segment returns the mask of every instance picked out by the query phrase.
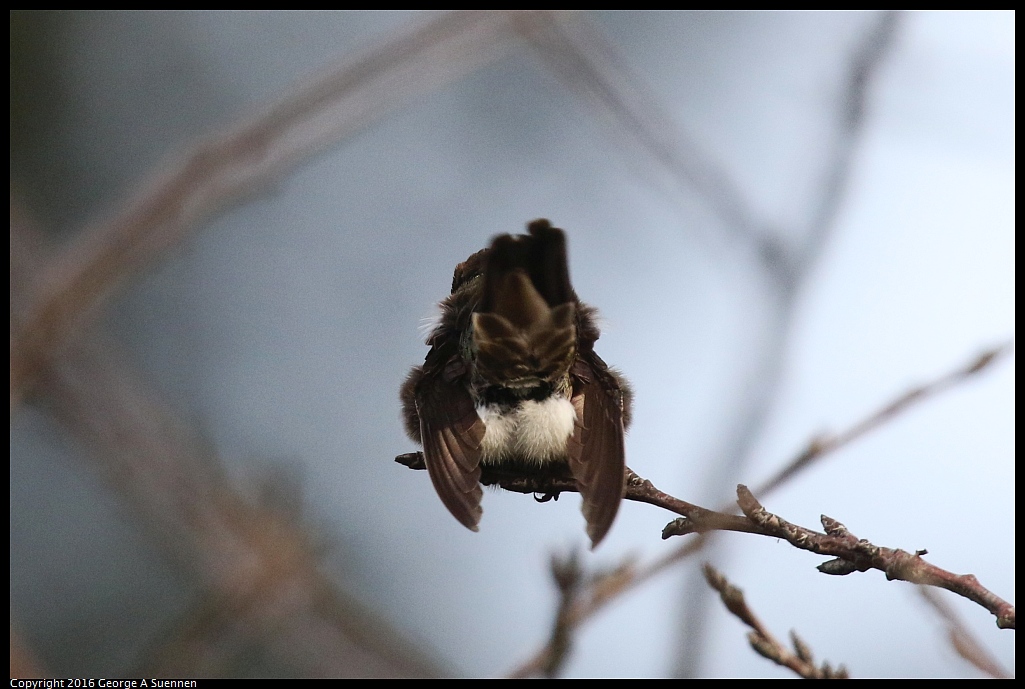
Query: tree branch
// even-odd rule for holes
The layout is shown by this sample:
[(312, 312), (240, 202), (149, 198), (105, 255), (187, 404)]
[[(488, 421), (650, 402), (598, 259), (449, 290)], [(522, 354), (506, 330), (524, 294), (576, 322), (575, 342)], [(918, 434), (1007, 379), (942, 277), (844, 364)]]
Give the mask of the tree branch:
[[(978, 354), (968, 362), (929, 382), (902, 393), (848, 428), (832, 436), (815, 438), (776, 474), (759, 489), (760, 494), (767, 495), (834, 451), (851, 443), (932, 398), (972, 379), (1013, 353), (1013, 342), (1009, 342)], [(707, 541), (708, 532), (699, 532), (676, 549), (645, 564), (626, 563), (606, 579), (596, 578), (580, 594), (569, 618), (576, 625), (581, 625), (613, 601), (703, 549)], [(546, 645), (512, 672), (512, 676), (529, 676), (539, 673), (547, 653)], [(544, 494), (545, 487), (525, 478), (520, 482), (509, 482), (508, 489), (518, 492)], [(419, 452), (397, 456), (396, 462), (414, 469), (425, 469), (422, 456)], [(627, 486), (631, 500), (656, 504), (642, 488)], [(686, 517), (682, 510), (691, 508), (665, 500), (664, 508)], [(571, 480), (567, 479), (555, 487), (555, 492), (576, 490)]]
[[(819, 570), (826, 574), (843, 575), (874, 568), (883, 571), (890, 580), (896, 579), (948, 589), (979, 604), (996, 616), (998, 627), (1014, 629), (1015, 625), (1014, 607), (983, 587), (973, 575), (956, 575), (924, 561), (921, 557), (927, 551), (909, 552), (874, 545), (849, 533), (842, 523), (823, 515), (824, 534), (793, 524), (765, 510), (746, 486), (737, 486), (738, 503), (746, 518), (711, 510), (682, 500), (657, 489), (652, 483), (628, 469), (623, 499), (651, 504), (683, 516), (666, 525), (662, 538), (714, 531), (734, 531), (785, 539), (795, 547), (836, 558), (819, 566)], [(555, 477), (532, 475), (482, 465), (481, 484), (494, 485), (516, 492), (555, 496), (562, 492), (579, 492), (575, 482), (569, 475)], [(397, 456), (396, 461), (412, 469), (426, 469), (421, 452)]]
[(795, 547), (835, 558), (822, 564), (817, 568), (825, 574), (843, 575), (875, 568), (885, 573), (888, 580), (901, 580), (919, 584), (944, 588), (975, 602), (990, 611), (997, 619), (997, 627), (1004, 629), (1015, 629), (1015, 610), (1013, 605), (1003, 600), (982, 586), (973, 574), (957, 575), (929, 563), (921, 558), (928, 552), (923, 549), (912, 554), (902, 550), (877, 546), (850, 533), (842, 523), (822, 514), (821, 520), (825, 533), (820, 533), (790, 523), (766, 510), (745, 486), (741, 485), (737, 488), (739, 506), (750, 520), (768, 531), (768, 535), (782, 538)]
[(553, 73), (584, 100), (590, 112), (597, 115), (608, 127), (612, 134), (644, 157), (643, 163), (635, 166), (639, 173), (650, 177), (653, 171), (664, 173), (673, 191), (691, 188), (721, 221), (725, 231), (755, 247), (760, 254), (767, 254), (764, 245), (775, 241), (756, 220), (753, 209), (739, 186), (722, 165), (700, 147), (675, 121), (670, 112), (644, 84), (644, 80), (629, 69), (610, 41), (595, 23), (584, 15), (576, 15), (569, 21), (557, 22), (546, 12), (516, 14), (514, 24)]
[(583, 575), (577, 551), (572, 551), (567, 557), (553, 555), (551, 562), (551, 571), (552, 577), (557, 586), (560, 599), (549, 642), (547, 646), (550, 651), (542, 673), (549, 678), (555, 678), (568, 658), (572, 643), (572, 630), (571, 613)]

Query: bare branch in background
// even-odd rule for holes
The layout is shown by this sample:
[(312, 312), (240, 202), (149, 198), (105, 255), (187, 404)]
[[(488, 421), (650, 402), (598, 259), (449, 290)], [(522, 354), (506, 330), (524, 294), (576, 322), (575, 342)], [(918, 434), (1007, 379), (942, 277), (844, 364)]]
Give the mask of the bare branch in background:
[(43, 269), (33, 294), (27, 295), (21, 330), (12, 334), (11, 398), (13, 407), (40, 367), (116, 289), (157, 256), (179, 243), (189, 231), (246, 195), (257, 192), (307, 158), (357, 131), (399, 104), (419, 94), (428, 93), (500, 56), (516, 39), (505, 12), (469, 11), (448, 13), (385, 41), (378, 47), (296, 87), (294, 91), (228, 131), (204, 139), (159, 170), (109, 220), (87, 227)]
[(952, 646), (959, 656), (988, 676), (995, 678), (1011, 678), (1011, 674), (992, 656), (982, 643), (978, 641), (951, 605), (944, 601), (941, 594), (926, 586), (918, 586), (919, 592), (928, 604), (938, 613), (945, 623), (948, 638)]
[(10, 677), (22, 679), (36, 678), (40, 679), (53, 676), (49, 673), (44, 672), (41, 664), (30, 647), (26, 645), (21, 635), (16, 630), (12, 621), (10, 625)]
[[(70, 434), (90, 450), (97, 469), (120, 496), (127, 501), (171, 561), (196, 579), (208, 600), (217, 602), (204, 609), (217, 612), (194, 617), (154, 649), (155, 663), (147, 669), (159, 675), (223, 674), (227, 654), (241, 646), (239, 639), (262, 640), (277, 660), (307, 676), (438, 676), (439, 668), (374, 614), (341, 592), (320, 571), (318, 554), (308, 534), (288, 516), (254, 504), (229, 487), (215, 455), (202, 438), (130, 372), (131, 368), (112, 341), (89, 333), (69, 344), (37, 374), (42, 404)], [(12, 279), (28, 275), (37, 263), (31, 248), (42, 245), (12, 197)], [(12, 308), (12, 323), (19, 313)]]
[(551, 13), (535, 12), (517, 15), (515, 24), (553, 72), (584, 99), (592, 113), (608, 124), (615, 135), (633, 148), (639, 149), (645, 159), (641, 169), (651, 170), (650, 161), (671, 180), (671, 184), (678, 190), (690, 188), (711, 208), (728, 232), (756, 245), (764, 241), (752, 210), (739, 187), (722, 167), (698, 146), (674, 120), (673, 116), (643, 84), (643, 80), (629, 70), (624, 61), (594, 22), (583, 15), (576, 15), (563, 21), (554, 21)]
[(760, 495), (766, 495), (814, 461), (845, 446), (889, 421), (913, 406), (958, 385), (1014, 351), (1013, 341), (986, 350), (961, 367), (923, 385), (911, 388), (892, 401), (841, 433), (816, 437), (811, 440), (805, 450), (759, 487), (755, 492)]
[(551, 561), (551, 573), (559, 593), (559, 603), (548, 646), (550, 652), (543, 670), (544, 677), (552, 678), (557, 677), (568, 656), (571, 646), (573, 629), (569, 616), (581, 583), (582, 573), (578, 553), (574, 551), (566, 556), (553, 555)]
[[(229, 631), (261, 639), (272, 628), (276, 633), (266, 636), (273, 656), (307, 676), (370, 675), (432, 676), (439, 671), (420, 651), (383, 625), (377, 616), (340, 592), (320, 571), (316, 550), (308, 535), (284, 516), (252, 504), (229, 487), (211, 450), (140, 383), (127, 373), (128, 367), (110, 342), (84, 339), (66, 349), (60, 360), (41, 374), (39, 388), (56, 420), (91, 451), (98, 470), (132, 507), (175, 563), (193, 576), (214, 601)], [(186, 675), (193, 662), (213, 654), (224, 641), (220, 634), (201, 635), (203, 629), (220, 629), (224, 622), (202, 620), (185, 628), (186, 636), (169, 639), (160, 670)]]
[[(985, 371), (1014, 351), (1011, 343), (986, 351), (953, 370), (901, 394), (847, 429), (838, 433), (826, 440), (814, 440), (760, 490), (758, 494), (767, 495), (831, 453), (860, 438), (884, 424), (893, 422), (903, 414), (932, 398), (966, 382)], [(646, 564), (624, 567), (615, 573), (615, 578), (607, 581), (596, 579), (579, 596), (579, 602), (571, 616), (575, 625), (583, 624), (609, 604), (680, 562), (701, 551), (707, 542), (707, 532), (689, 538), (677, 549)], [(546, 646), (511, 673), (528, 675), (537, 673), (546, 652)], [(732, 504), (721, 507), (721, 512), (732, 509)], [(667, 505), (661, 505), (672, 511), (680, 512)]]
[(199, 660), (214, 642), (202, 629), (279, 627), (283, 654), (315, 660), (321, 665), (303, 668), (310, 674), (437, 674), (437, 669), (411, 646), (404, 645), (321, 576), (304, 534), (234, 495), (220, 474), (216, 460), (195, 434), (126, 371), (111, 342), (82, 335), (83, 326), (116, 289), (199, 224), (410, 98), (432, 91), (496, 58), (518, 40), (505, 12), (458, 12), (446, 14), (393, 36), (374, 49), (301, 84), (277, 102), (225, 132), (202, 140), (153, 176), (111, 219), (86, 228), (42, 268), (15, 262), (29, 259), (20, 205), (11, 198), (11, 357), (10, 398), (12, 415), (27, 388), (38, 383), (60, 422), (94, 449), (102, 471), (136, 509), (178, 563), (193, 571), (227, 615), (220, 623), (203, 618), (169, 646), (162, 658)]
[(863, 128), (872, 84), (894, 44), (901, 17), (900, 11), (882, 11), (852, 59), (847, 71), (847, 82), (840, 105), (828, 167), (822, 178), (822, 186), (813, 208), (804, 241), (795, 255), (796, 268), (799, 273), (806, 273), (814, 263), (833, 230), (853, 171), (853, 161)]
[(793, 653), (775, 638), (747, 605), (742, 590), (730, 584), (728, 580), (707, 562), (703, 567), (704, 575), (707, 582), (713, 589), (719, 592), (721, 600), (730, 612), (753, 630), (748, 636), (751, 646), (757, 653), (781, 666), (789, 668), (801, 677), (807, 679), (845, 679), (850, 676), (843, 664), (834, 669), (828, 662), (823, 662), (821, 666), (816, 666), (809, 647), (792, 630), (791, 639), (795, 649)]

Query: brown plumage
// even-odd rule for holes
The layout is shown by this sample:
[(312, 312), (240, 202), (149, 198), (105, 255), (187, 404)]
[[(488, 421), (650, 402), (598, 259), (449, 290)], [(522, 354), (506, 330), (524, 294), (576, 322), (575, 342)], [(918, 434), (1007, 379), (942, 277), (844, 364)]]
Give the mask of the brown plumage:
[(475, 253), (456, 267), (450, 296), (443, 301), (441, 321), (428, 338), (429, 351), (422, 367), (414, 367), (401, 390), (406, 433), (423, 447), (425, 463), (437, 493), (451, 513), (465, 526), (476, 532), (481, 514), (481, 464), (500, 466), (503, 471), (531, 475), (569, 470), (583, 496), (583, 510), (592, 547), (598, 544), (610, 529), (623, 495), (625, 471), (624, 434), (630, 416), (630, 390), (625, 381), (599, 358), (592, 348), (599, 335), (593, 309), (579, 302), (569, 280), (565, 234), (543, 219), (528, 224), (528, 235), (498, 235), (489, 248)]

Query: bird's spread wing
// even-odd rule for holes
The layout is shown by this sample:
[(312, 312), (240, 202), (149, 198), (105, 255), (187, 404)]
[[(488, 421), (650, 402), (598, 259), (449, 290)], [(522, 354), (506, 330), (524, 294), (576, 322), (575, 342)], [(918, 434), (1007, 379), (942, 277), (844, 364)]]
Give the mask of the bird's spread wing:
[(587, 531), (594, 547), (605, 537), (616, 515), (625, 490), (625, 462), (623, 400), (619, 382), (593, 351), (587, 359), (578, 359), (572, 368), (573, 392), (572, 402), (577, 414), (576, 424), (567, 449), (569, 467), (583, 498), (582, 510), (587, 522)]
[(453, 376), (451, 369), (459, 363), (452, 361), (450, 366), (433, 368), (425, 366), (425, 374), (417, 386), (415, 396), (426, 467), (436, 491), (444, 504), (458, 521), (471, 530), (477, 531), (482, 510), (480, 505), (483, 493), (479, 483), (480, 475), (480, 445), (484, 435), (484, 422), (479, 418), (466, 386)]

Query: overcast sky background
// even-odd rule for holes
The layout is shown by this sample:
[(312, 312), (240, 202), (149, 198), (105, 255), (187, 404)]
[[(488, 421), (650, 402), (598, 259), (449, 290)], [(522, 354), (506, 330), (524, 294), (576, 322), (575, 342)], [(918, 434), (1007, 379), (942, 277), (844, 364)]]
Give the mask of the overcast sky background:
[[(586, 544), (578, 498), (537, 505), (530, 497), (486, 491), (480, 534), (468, 533), (446, 512), (423, 473), (402, 469), (391, 458), (414, 449), (399, 424), (398, 386), (426, 352), (419, 326), (448, 291), (453, 267), (497, 233), (520, 231), (531, 218), (547, 217), (568, 231), (571, 275), (580, 298), (600, 308), (605, 324), (596, 351), (633, 381), (637, 402), (627, 443), (628, 465), (669, 493), (710, 506), (724, 497), (709, 464), (731, 430), (773, 311), (764, 275), (696, 192), (670, 192), (526, 46), (465, 78), (410, 102), (297, 169), (268, 193), (215, 219), (119, 297), (103, 318), (157, 388), (204, 431), (240, 486), (279, 471), (299, 481), (310, 520), (327, 545), (325, 566), (346, 587), (462, 675), (501, 675), (545, 641), (556, 600), (546, 567), (551, 551)], [(1015, 323), (1014, 13), (906, 14), (871, 93), (865, 127), (836, 227), (800, 293), (773, 412), (738, 480), (754, 486), (800, 450), (814, 433), (845, 428), (905, 389), (960, 365), (981, 349), (1013, 338)], [(418, 19), (411, 13), (207, 13), (79, 13), (50, 16), (37, 98), (46, 116), (30, 126), (10, 165), (37, 217), (61, 239), (109, 212), (153, 169), (194, 138), (223, 128), (309, 75)], [(822, 182), (847, 63), (875, 16), (867, 13), (624, 13), (591, 14), (630, 69), (690, 138), (734, 180), (758, 217), (790, 241), (800, 241)], [(1015, 601), (1014, 357), (976, 379), (921, 406), (807, 472), (765, 501), (770, 510), (808, 527), (824, 512), (876, 544), (929, 551), (929, 560), (956, 573), (970, 572), (1007, 601)], [(11, 613), (52, 670), (80, 676), (120, 672), (192, 595), (110, 491), (38, 411), (24, 407), (11, 423)], [(911, 586), (872, 572), (834, 579), (814, 571), (821, 559), (771, 539), (729, 533), (711, 557), (779, 637), (796, 629), (820, 658), (847, 665), (855, 676), (977, 676), (945, 646), (942, 627)], [(679, 667), (684, 589), (696, 559), (621, 600), (582, 630), (566, 672), (572, 676), (665, 676)], [(788, 676), (748, 648), (742, 624), (713, 606), (699, 675)], [(583, 562), (597, 567), (632, 553), (651, 559), (677, 544), (658, 537), (670, 514), (628, 502), (603, 545)], [(946, 596), (1012, 673), (1015, 632), (1000, 630), (980, 607)]]

